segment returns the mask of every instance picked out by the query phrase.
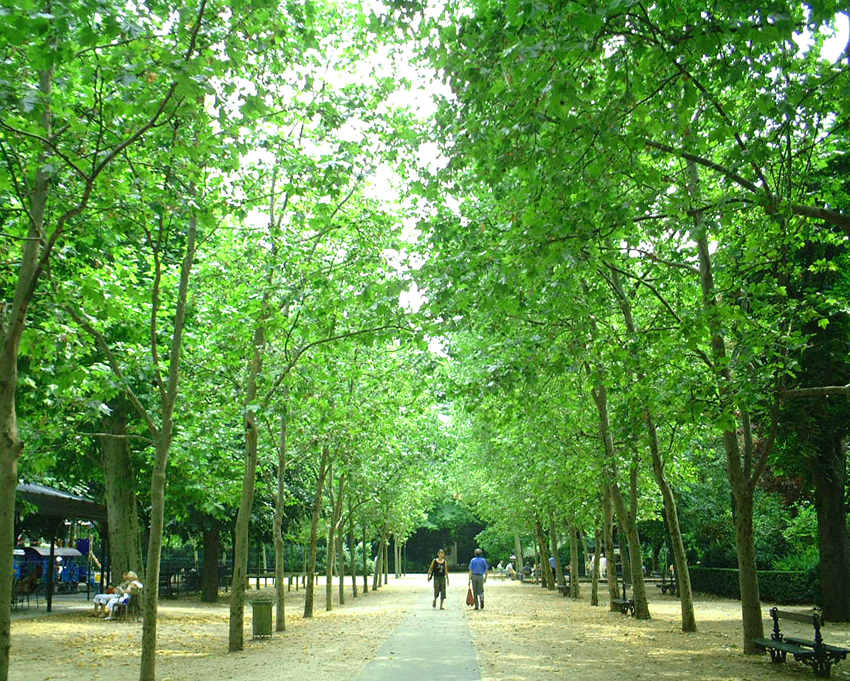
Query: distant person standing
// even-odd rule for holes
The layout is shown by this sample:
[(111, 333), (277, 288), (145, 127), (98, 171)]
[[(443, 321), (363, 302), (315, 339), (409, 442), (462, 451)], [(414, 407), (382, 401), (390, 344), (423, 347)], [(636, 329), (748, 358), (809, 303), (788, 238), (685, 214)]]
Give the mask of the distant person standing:
[(436, 608), (436, 603), (438, 596), (440, 599), (440, 610), (444, 609), (444, 602), (446, 598), (446, 588), (449, 582), (448, 577), (448, 564), (445, 558), (445, 553), (442, 548), (437, 551), (437, 557), (433, 559), (428, 571), (428, 581), (433, 578), (434, 598), (432, 603), (432, 607)]
[(553, 584), (556, 578), (556, 560), (554, 555), (550, 555), (549, 559), (549, 563), (551, 571)]
[(480, 548), (476, 548), (474, 552), (474, 556), (469, 565), (469, 579), (472, 586), (475, 603), (475, 610), (484, 609), (484, 584), (488, 577), (489, 566)]

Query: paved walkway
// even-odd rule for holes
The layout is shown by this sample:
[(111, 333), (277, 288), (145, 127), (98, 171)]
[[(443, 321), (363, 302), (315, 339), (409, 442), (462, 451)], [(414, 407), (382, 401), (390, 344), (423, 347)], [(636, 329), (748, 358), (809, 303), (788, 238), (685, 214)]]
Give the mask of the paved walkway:
[(52, 612), (48, 613), (46, 609), (46, 596), (39, 594), (37, 601), (34, 595), (29, 605), (25, 604), (11, 611), (11, 620), (33, 619), (48, 616), (52, 614), (64, 613), (72, 611), (90, 611), (94, 608), (92, 600), (94, 593), (90, 594), (87, 601), (86, 592), (76, 594), (68, 594), (54, 595), (52, 602)]
[(358, 677), (358, 681), (398, 681), (402, 679), (413, 681), (480, 681), (481, 677), (466, 620), (464, 599), (465, 590), (459, 594), (456, 589), (442, 611), (431, 607), (431, 599), (425, 597), (414, 605), (400, 622), (391, 636), (378, 651), (374, 660), (367, 665)]

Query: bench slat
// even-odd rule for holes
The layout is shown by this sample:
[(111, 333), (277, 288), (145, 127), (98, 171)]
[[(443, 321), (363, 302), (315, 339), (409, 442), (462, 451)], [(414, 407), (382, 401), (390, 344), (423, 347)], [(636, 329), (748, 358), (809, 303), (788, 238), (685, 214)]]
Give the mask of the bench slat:
[(802, 657), (810, 657), (815, 656), (815, 652), (811, 649), (788, 643), (784, 641), (778, 641), (771, 639), (755, 639), (753, 642), (757, 645), (767, 648), (771, 648)]
[[(814, 614), (778, 610), (777, 614), (780, 619), (786, 619), (805, 623), (809, 624), (813, 624), (814, 620)], [(823, 626), (823, 620), (819, 623)]]
[[(816, 645), (815, 641), (794, 637), (784, 637), (785, 641), (796, 645), (814, 648)], [(823, 643), (822, 646), (825, 651), (833, 653), (850, 653), (850, 650), (829, 644)]]

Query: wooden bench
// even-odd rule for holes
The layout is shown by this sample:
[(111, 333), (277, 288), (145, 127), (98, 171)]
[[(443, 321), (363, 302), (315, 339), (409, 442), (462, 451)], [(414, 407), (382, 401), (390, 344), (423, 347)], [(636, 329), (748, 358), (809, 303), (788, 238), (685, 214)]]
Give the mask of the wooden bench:
[(623, 583), (623, 594), (621, 599), (612, 599), (611, 604), (618, 608), (623, 615), (628, 614), (634, 617), (635, 613), (635, 608), (634, 599), (627, 598), (625, 580)]
[(673, 595), (679, 596), (678, 586), (676, 578), (675, 571), (670, 572), (670, 580), (666, 580), (666, 570), (662, 570), (661, 575), (661, 583), (656, 583), (656, 587), (661, 589), (662, 594), (665, 594), (669, 591)]
[[(824, 643), (820, 631), (823, 621), (819, 613), (803, 613), (788, 611), (782, 611), (774, 607), (769, 610), (774, 623), (771, 639), (754, 639), (755, 644), (769, 651), (773, 663), (784, 663), (788, 654), (792, 654), (795, 660), (812, 667), (817, 677), (830, 678), (832, 664), (845, 660), (849, 650)], [(814, 629), (814, 640), (792, 637), (786, 637), (780, 632), (779, 619), (797, 621), (812, 625)]]

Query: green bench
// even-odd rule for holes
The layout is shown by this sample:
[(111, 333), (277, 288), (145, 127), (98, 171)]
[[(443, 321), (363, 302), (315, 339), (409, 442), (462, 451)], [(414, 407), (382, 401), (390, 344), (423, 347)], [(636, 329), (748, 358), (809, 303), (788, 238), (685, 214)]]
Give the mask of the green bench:
[[(755, 639), (753, 643), (769, 651), (773, 663), (785, 663), (788, 654), (792, 654), (795, 660), (811, 667), (818, 678), (830, 678), (832, 665), (845, 659), (850, 650), (824, 643), (820, 631), (823, 621), (819, 613), (802, 613), (790, 611), (781, 611), (775, 607), (769, 610), (773, 621), (773, 632), (770, 639)], [(785, 636), (780, 632), (779, 619), (803, 622), (814, 627), (814, 640)]]

